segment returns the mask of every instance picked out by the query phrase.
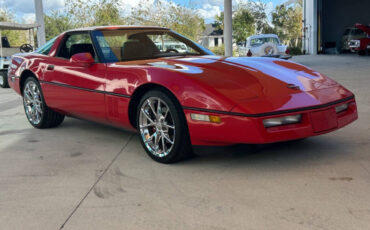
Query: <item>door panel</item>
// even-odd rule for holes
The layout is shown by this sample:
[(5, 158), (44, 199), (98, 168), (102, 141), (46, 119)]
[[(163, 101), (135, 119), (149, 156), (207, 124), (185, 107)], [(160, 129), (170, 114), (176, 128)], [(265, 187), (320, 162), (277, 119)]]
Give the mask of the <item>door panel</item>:
[(104, 122), (106, 121), (105, 110), (105, 97), (104, 93), (105, 89), (105, 81), (106, 65), (102, 63), (97, 63), (90, 66), (84, 66), (78, 63), (71, 63), (69, 60), (61, 58), (51, 57), (44, 71), (44, 77), (42, 83), (42, 87), (46, 103), (52, 108), (70, 115), (97, 121)]

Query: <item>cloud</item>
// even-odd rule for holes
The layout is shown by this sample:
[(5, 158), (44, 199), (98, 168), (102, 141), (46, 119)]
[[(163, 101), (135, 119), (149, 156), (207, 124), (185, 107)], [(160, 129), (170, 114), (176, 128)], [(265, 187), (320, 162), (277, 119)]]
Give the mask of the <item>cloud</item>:
[(207, 4), (213, 6), (220, 6), (222, 5), (223, 7), (224, 1), (225, 0), (200, 0), (196, 2), (200, 5), (205, 5)]
[(130, 15), (132, 8), (134, 8), (141, 4), (145, 6), (152, 6), (154, 4), (155, 0), (121, 0), (120, 2), (120, 6), (121, 10), (120, 10), (123, 15)]
[(155, 1), (156, 0), (121, 0), (121, 3), (122, 7), (126, 7), (124, 6), (131, 8), (136, 7), (140, 4), (144, 4), (153, 5)]
[(35, 23), (36, 20), (35, 13), (25, 13), (24, 15), (23, 13), (22, 20), (26, 23), (31, 23), (29, 24), (34, 23)]
[[(35, 9), (34, 0), (2, 0), (1, 2), (3, 6), (11, 10), (17, 14), (17, 15), (35, 13)], [(53, 10), (57, 10), (63, 8), (65, 4), (65, 0), (43, 0), (43, 5), (44, 11), (45, 13), (49, 12)]]
[[(59, 10), (63, 8), (64, 8), (65, 4), (65, 0), (43, 0), (43, 7), (45, 12), (49, 12), (53, 10)], [(33, 0), (28, 0), (31, 1)]]
[(203, 5), (202, 8), (198, 9), (198, 13), (206, 20), (210, 20), (215, 18), (216, 15), (220, 15), (221, 11), (221, 10), (220, 6), (216, 5), (212, 5), (207, 3)]

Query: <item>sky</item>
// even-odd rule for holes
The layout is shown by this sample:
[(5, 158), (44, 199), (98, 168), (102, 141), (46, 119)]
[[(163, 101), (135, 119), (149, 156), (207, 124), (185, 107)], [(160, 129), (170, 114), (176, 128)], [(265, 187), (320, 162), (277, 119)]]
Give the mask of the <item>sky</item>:
[[(214, 16), (220, 14), (223, 10), (223, 0), (163, 0), (169, 2), (171, 1), (178, 4), (194, 8), (196, 8), (201, 16), (205, 19), (206, 23), (210, 23), (214, 21)], [(34, 0), (0, 0), (0, 8), (6, 8), (11, 10), (16, 16), (16, 21), (23, 23), (30, 23), (34, 22), (35, 18), (34, 9)], [(64, 8), (64, 0), (43, 0), (44, 13), (49, 14), (53, 10), (60, 10)], [(260, 0), (267, 4), (267, 13), (270, 13), (276, 6), (286, 1), (287, 0)], [(138, 5), (139, 0), (120, 0), (122, 3), (122, 12)], [(249, 1), (247, 0), (233, 0), (233, 4), (240, 1)], [(149, 2), (153, 2), (156, 0), (149, 0)]]

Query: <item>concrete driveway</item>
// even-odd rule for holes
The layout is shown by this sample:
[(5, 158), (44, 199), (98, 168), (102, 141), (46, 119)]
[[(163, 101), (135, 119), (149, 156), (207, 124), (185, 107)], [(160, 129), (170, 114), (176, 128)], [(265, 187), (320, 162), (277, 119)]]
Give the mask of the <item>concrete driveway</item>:
[(259, 229), (295, 229), (311, 229), (360, 230), (369, 229), (370, 221), (370, 57), (344, 56), (302, 56), (292, 59), (325, 73), (349, 88), (356, 94), (359, 110), (359, 120), (349, 126), (333, 133), (296, 142), (259, 146), (242, 146), (201, 152), (201, 156), (178, 164), (166, 165), (155, 163), (144, 152), (136, 135), (126, 131), (85, 121), (69, 118), (58, 128), (46, 130), (36, 130), (29, 125), (25, 117), (20, 97), (8, 89), (0, 89), (0, 229), (7, 229), (145, 229)]

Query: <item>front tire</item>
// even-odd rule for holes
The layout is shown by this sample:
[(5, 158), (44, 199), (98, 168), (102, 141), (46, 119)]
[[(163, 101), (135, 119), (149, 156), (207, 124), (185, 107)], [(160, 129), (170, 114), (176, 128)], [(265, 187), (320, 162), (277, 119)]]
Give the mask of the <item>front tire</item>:
[(9, 88), (7, 74), (7, 69), (6, 71), (2, 70), (0, 70), (0, 87), (3, 88)]
[(23, 89), (23, 102), (26, 116), (31, 125), (37, 128), (41, 129), (55, 127), (60, 125), (63, 121), (65, 116), (52, 110), (46, 105), (39, 82), (33, 77), (28, 77), (25, 81)]
[(149, 156), (156, 161), (162, 163), (171, 163), (185, 159), (193, 155), (186, 120), (180, 105), (172, 95), (163, 90), (152, 90), (145, 94), (142, 98), (139, 104), (137, 114), (137, 127), (141, 143)]

